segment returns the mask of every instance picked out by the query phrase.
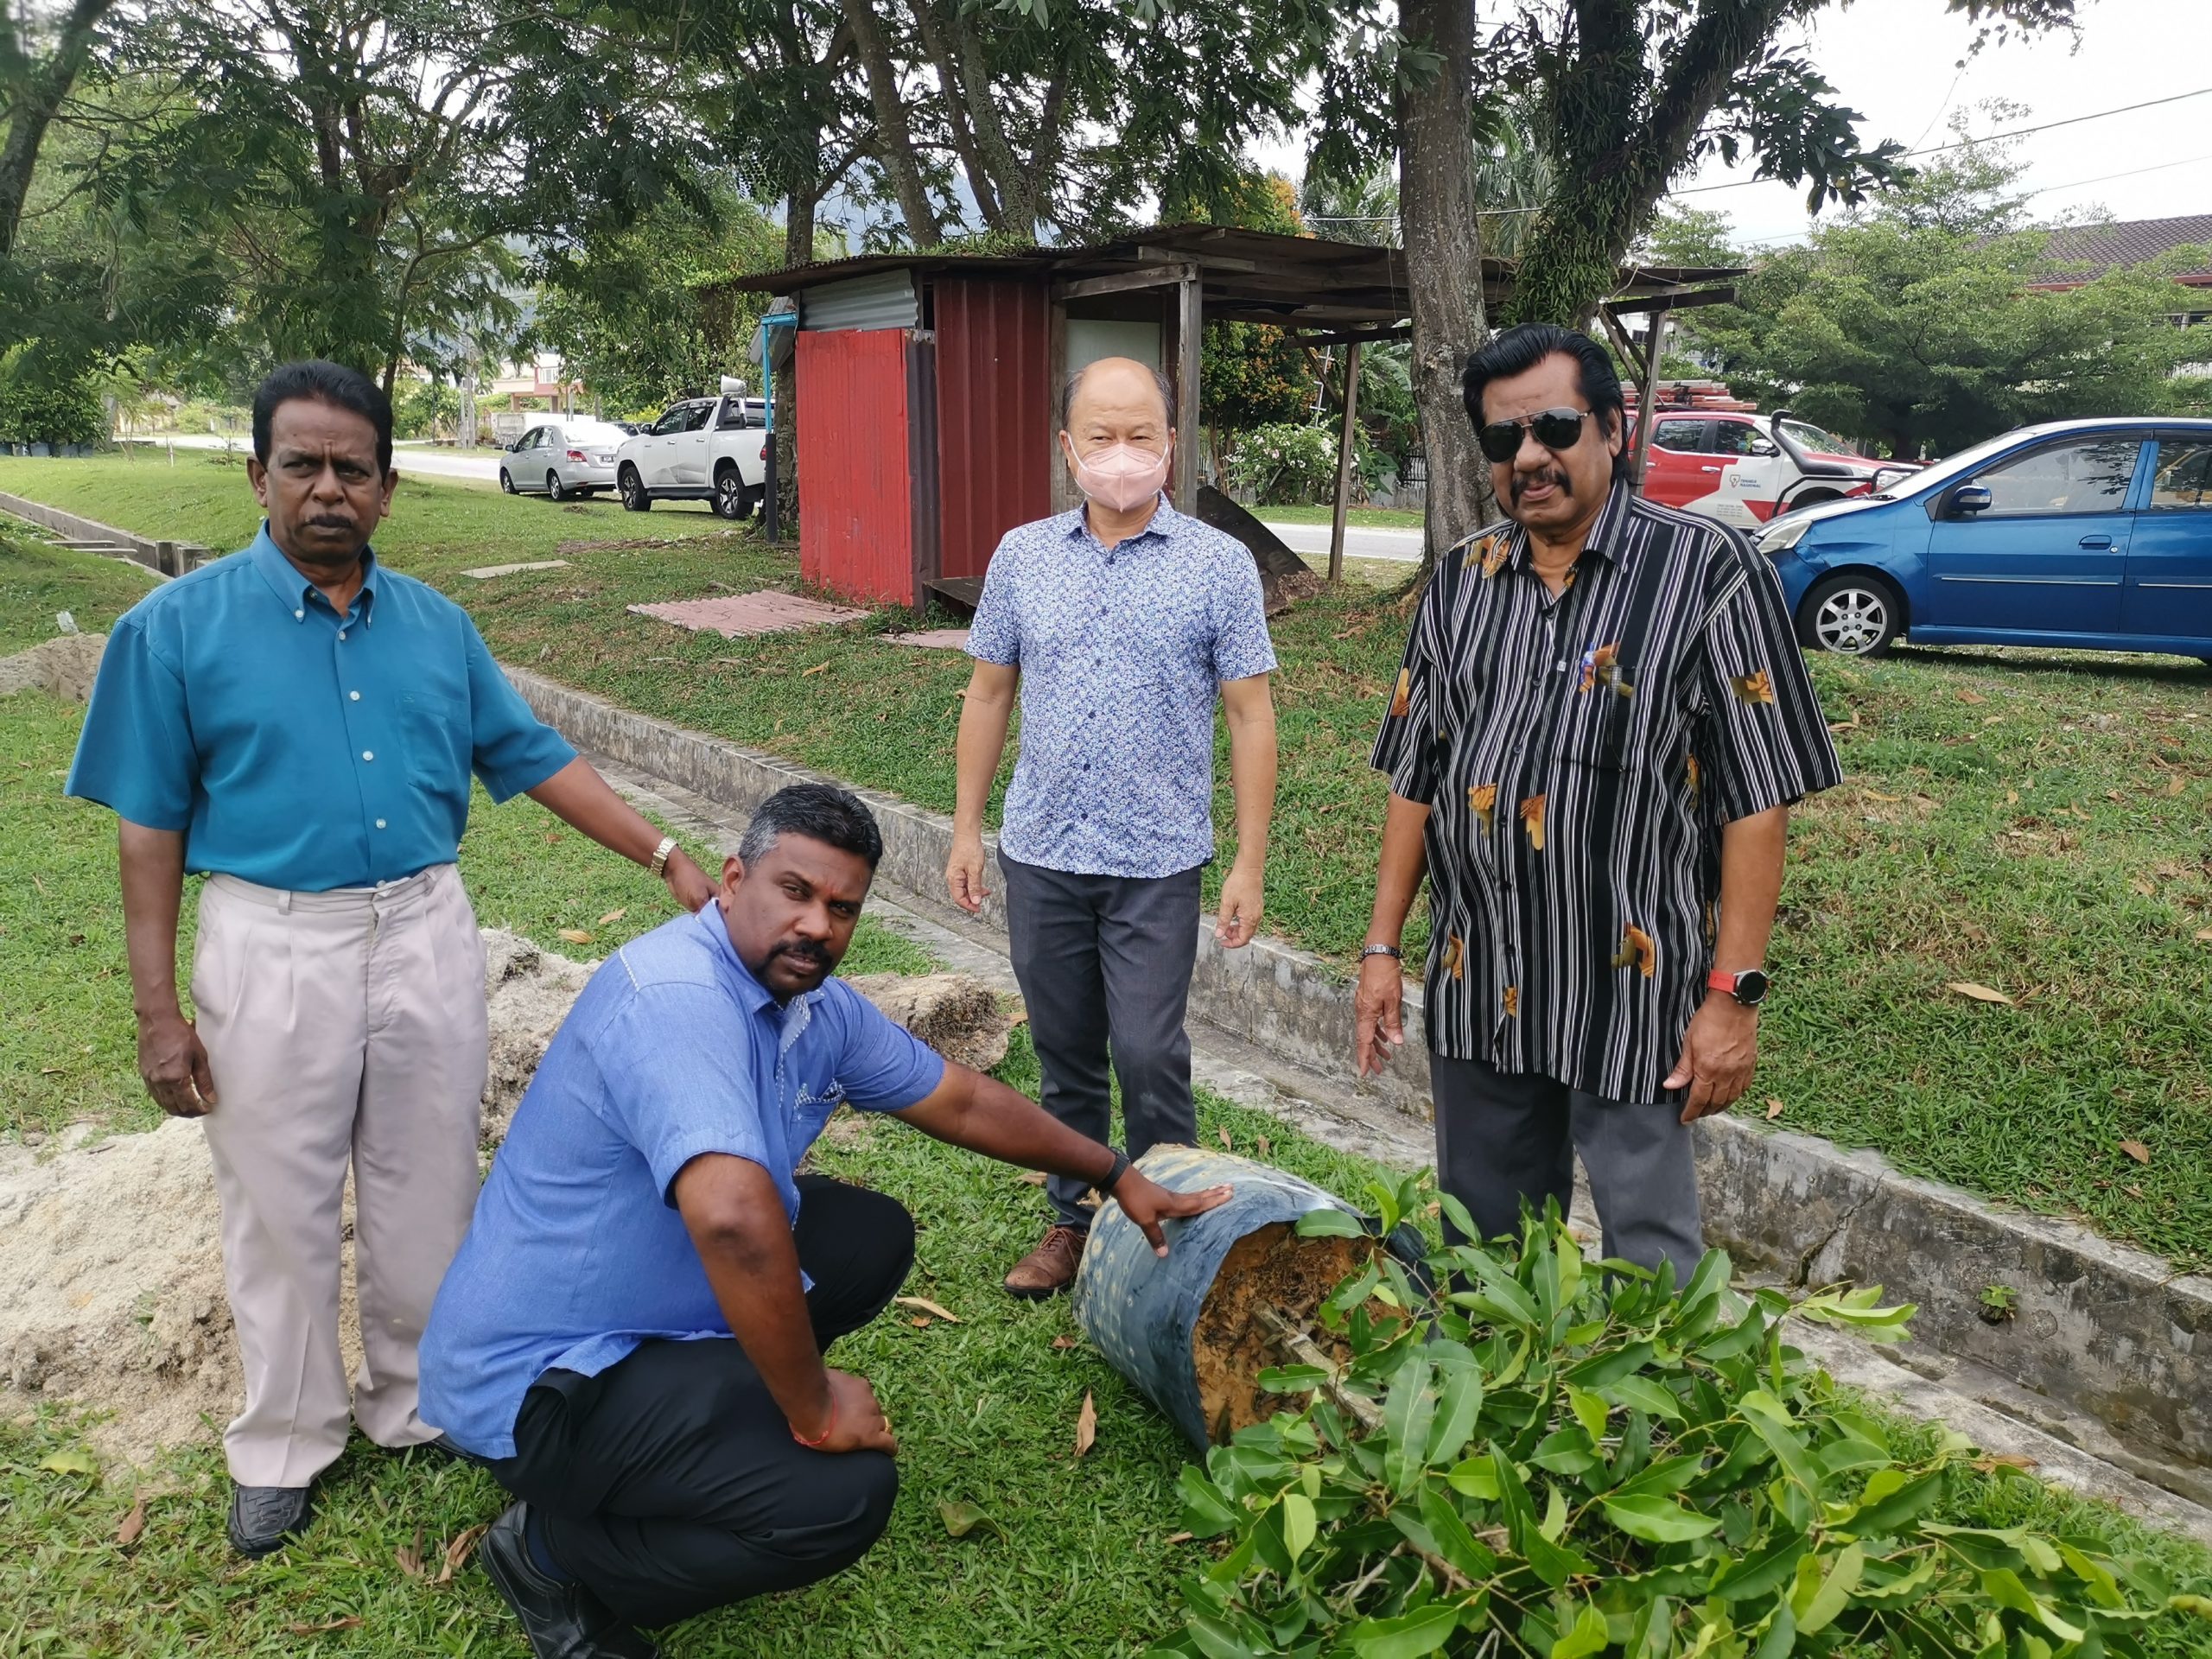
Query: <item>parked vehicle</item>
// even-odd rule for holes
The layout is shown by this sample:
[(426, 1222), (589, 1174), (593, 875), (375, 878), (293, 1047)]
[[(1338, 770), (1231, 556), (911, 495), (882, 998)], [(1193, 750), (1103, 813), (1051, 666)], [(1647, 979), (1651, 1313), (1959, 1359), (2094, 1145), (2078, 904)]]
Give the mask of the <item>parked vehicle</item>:
[(1805, 644), (1851, 655), (1878, 655), (1908, 630), (1914, 643), (2026, 645), (2195, 655), (2212, 663), (2212, 421), (2144, 418), (2069, 421), (2020, 429), (1964, 451), (1866, 498), (1831, 501), (1767, 525), (1754, 540), (1775, 563)]
[(765, 401), (746, 397), (744, 383), (725, 376), (717, 398), (685, 400), (671, 405), (650, 429), (625, 441), (615, 456), (616, 483), (624, 507), (637, 512), (647, 511), (657, 499), (703, 499), (723, 518), (741, 519), (753, 512), (765, 494), (767, 448)]
[(556, 501), (592, 495), (615, 485), (615, 454), (626, 435), (614, 423), (585, 416), (558, 417), (529, 429), (507, 448), (500, 463), (500, 488), (510, 493), (544, 493)]
[[(1662, 411), (1656, 412), (1643, 493), (1653, 501), (1751, 530), (1781, 514), (1876, 488), (1878, 477), (1910, 469), (1904, 463), (1879, 462), (1851, 453), (1840, 439), (1784, 410), (1768, 416), (1733, 411)], [(1630, 442), (1634, 441), (1634, 416), (1630, 416)]]

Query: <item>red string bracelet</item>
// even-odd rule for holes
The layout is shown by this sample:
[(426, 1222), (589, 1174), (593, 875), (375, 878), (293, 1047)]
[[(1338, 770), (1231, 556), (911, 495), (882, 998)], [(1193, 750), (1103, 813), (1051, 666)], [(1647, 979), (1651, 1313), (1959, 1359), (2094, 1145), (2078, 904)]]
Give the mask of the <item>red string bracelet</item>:
[(831, 1397), (831, 1408), (823, 1429), (818, 1436), (810, 1439), (799, 1433), (794, 1426), (791, 1429), (792, 1439), (798, 1444), (810, 1449), (820, 1449), (826, 1442), (834, 1429), (836, 1415), (836, 1397), (833, 1389)]

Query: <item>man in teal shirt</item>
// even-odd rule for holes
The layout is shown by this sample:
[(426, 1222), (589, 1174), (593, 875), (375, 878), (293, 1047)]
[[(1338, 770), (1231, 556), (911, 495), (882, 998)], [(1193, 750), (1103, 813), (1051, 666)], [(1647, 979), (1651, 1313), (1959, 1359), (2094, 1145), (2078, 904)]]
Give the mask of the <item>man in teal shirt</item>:
[[(164, 1112), (203, 1119), (221, 1201), (226, 1281), (247, 1395), (224, 1440), (234, 1487), (229, 1535), (245, 1554), (270, 1554), (307, 1523), (314, 1478), (343, 1451), (350, 1414), (376, 1443), (397, 1449), (439, 1438), (417, 1412), (417, 1344), (442, 1275), (467, 1228), (477, 1187), (478, 1112), (487, 1065), (483, 948), (454, 865), (475, 773), (497, 800), (525, 791), (586, 835), (650, 868), (694, 912), (712, 894), (709, 879), (527, 709), (460, 607), (420, 582), (383, 568), (368, 544), (395, 489), (390, 400), (359, 372), (322, 362), (279, 368), (256, 393), (251, 481), (268, 518), (251, 546), (157, 588), (116, 624), (104, 655), (67, 789), (118, 813), (122, 893), (143, 1078)], [(339, 1346), (340, 1204), (349, 1163), (356, 1187), (355, 1256), (363, 1360), (350, 1392)], [(197, 1021), (184, 1019), (176, 993), (176, 927), (185, 873), (206, 873), (192, 984)]]

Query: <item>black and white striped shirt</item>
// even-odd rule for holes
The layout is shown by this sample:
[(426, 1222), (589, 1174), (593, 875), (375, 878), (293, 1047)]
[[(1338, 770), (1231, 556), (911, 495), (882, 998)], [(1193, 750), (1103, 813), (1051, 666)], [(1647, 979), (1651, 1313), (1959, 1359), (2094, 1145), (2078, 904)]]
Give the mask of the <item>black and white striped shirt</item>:
[(1418, 613), (1372, 760), (1399, 796), (1432, 807), (1425, 836), (1433, 927), (1427, 981), (1427, 1040), (1440, 1057), (1481, 1059), (1509, 1073), (1539, 1073), (1604, 1098), (1656, 1100), (1704, 991), (1717, 921), (1721, 826), (1839, 783), (1839, 763), (1796, 643), (1777, 573), (1732, 528), (1649, 504), (1617, 482), (1560, 595), (1552, 596), (1530, 565), (1525, 532), (1510, 524), (1468, 539), (1441, 560)]

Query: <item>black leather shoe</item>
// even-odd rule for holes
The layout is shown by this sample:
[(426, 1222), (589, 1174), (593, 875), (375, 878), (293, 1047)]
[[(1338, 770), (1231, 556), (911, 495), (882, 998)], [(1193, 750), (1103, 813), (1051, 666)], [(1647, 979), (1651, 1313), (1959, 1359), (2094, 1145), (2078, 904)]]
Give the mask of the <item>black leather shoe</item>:
[(494, 1585), (519, 1620), (537, 1659), (659, 1659), (659, 1649), (651, 1640), (621, 1620), (581, 1582), (554, 1580), (540, 1570), (531, 1558), (525, 1535), (526, 1505), (518, 1501), (493, 1523), (477, 1552)]
[(308, 1525), (313, 1506), (312, 1488), (254, 1487), (235, 1483), (227, 1527), (230, 1541), (241, 1554), (257, 1559), (267, 1556), (285, 1546)]

